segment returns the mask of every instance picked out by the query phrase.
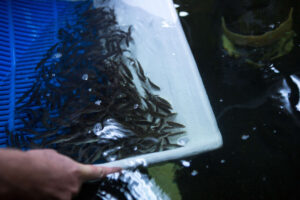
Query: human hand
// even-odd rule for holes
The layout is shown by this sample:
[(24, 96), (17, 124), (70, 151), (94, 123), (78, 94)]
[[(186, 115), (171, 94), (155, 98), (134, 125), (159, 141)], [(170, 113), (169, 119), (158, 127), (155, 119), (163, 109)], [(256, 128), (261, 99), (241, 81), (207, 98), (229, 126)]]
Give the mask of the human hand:
[(122, 169), (118, 168), (97, 167), (92, 165), (87, 165), (81, 164), (65, 156), (60, 154), (53, 150), (45, 149), (47, 150), (32, 150), (25, 152), (14, 150), (1, 150), (0, 157), (0, 188), (0, 200), (1, 198), (1, 192), (5, 194), (5, 199), (41, 200), (40, 199), (46, 200), (50, 199), (65, 200), (70, 200), (79, 191), (81, 184), (85, 181), (103, 177), (110, 173), (118, 172)]

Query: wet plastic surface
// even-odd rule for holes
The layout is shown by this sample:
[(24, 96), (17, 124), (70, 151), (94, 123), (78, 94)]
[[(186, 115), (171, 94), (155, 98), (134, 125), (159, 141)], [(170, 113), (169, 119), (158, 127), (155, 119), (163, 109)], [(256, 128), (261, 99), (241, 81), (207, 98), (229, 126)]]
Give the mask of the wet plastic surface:
[[(184, 34), (172, 1), (147, 0), (142, 2), (138, 1), (125, 1), (112, 2), (112, 6), (115, 10), (119, 24), (125, 27), (131, 25), (133, 26), (133, 35), (134, 43), (131, 50), (136, 57), (141, 63), (147, 76), (161, 87), (161, 91), (157, 94), (170, 101), (178, 115), (177, 121), (186, 125), (187, 134), (181, 138), (175, 138), (170, 141), (174, 143), (187, 142), (185, 146), (177, 149), (143, 155), (131, 158), (121, 160), (105, 164), (109, 166), (133, 167), (139, 165), (145, 165), (172, 160), (194, 155), (220, 147), (222, 144), (222, 140), (199, 73), (195, 62)], [(94, 3), (99, 6), (101, 1)]]
[[(132, 167), (157, 163), (193, 155), (220, 147), (223, 142), (196, 65), (188, 45), (175, 10), (172, 1), (149, 1), (118, 1), (115, 5), (112, 1), (120, 26), (125, 26), (133, 25), (133, 33), (134, 43), (131, 50), (144, 67), (146, 75), (161, 87), (160, 96), (169, 100), (178, 114), (177, 121), (186, 125), (187, 135), (171, 138), (171, 143), (178, 144), (184, 147), (157, 153), (152, 153), (105, 164), (111, 166)], [(22, 127), (22, 121), (14, 115), (16, 101), (34, 84), (36, 76), (35, 67), (49, 48), (57, 41), (56, 37), (59, 28), (65, 25), (66, 19), (70, 22), (76, 18), (72, 13), (74, 7), (78, 3), (70, 1), (32, 1), (20, 0), (18, 1), (2, 1), (0, 5), (3, 8), (1, 12), (1, 39), (0, 60), (2, 64), (0, 68), (1, 99), (0, 104), (0, 142), (3, 147), (7, 141), (5, 133), (5, 127), (8, 123), (8, 129), (12, 130)]]

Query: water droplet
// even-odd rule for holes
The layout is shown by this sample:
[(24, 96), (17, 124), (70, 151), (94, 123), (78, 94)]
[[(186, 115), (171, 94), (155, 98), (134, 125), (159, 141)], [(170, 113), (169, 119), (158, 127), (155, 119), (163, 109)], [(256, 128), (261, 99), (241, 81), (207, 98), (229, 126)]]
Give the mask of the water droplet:
[(192, 176), (195, 176), (199, 173), (195, 170), (193, 170), (191, 173)]
[(88, 133), (89, 135), (91, 132), (91, 130), (89, 130)]
[(138, 147), (136, 146), (132, 149), (135, 151), (139, 150), (138, 149)]
[(142, 158), (139, 158), (135, 160), (135, 164), (136, 166), (140, 166), (140, 165), (145, 167), (149, 165), (148, 164), (146, 160)]
[(269, 68), (275, 73), (280, 73), (280, 71), (274, 67), (274, 64), (270, 64), (272, 65), (269, 65)]
[(52, 77), (55, 77), (57, 75), (54, 73), (52, 73)]
[(225, 100), (221, 99), (220, 98), (219, 102), (223, 102)]
[(185, 146), (189, 141), (189, 138), (187, 137), (181, 137), (177, 140), (177, 144), (181, 146)]
[(174, 3), (174, 7), (176, 8), (180, 7), (180, 5)]
[(89, 88), (88, 91), (91, 92), (92, 90), (92, 88)]
[(111, 155), (106, 158), (109, 162), (114, 161), (117, 159), (117, 155)]
[(242, 140), (246, 140), (250, 138), (250, 135), (242, 135), (241, 138)]
[(276, 28), (275, 27), (275, 24), (271, 24), (268, 26), (272, 29)]
[(54, 59), (57, 59), (61, 57), (63, 55), (60, 53), (55, 53), (53, 56)]
[(50, 95), (50, 93), (46, 93), (46, 96), (49, 97)]
[(161, 24), (162, 27), (167, 28), (171, 27), (169, 23), (166, 21), (162, 21)]
[(99, 106), (100, 106), (102, 101), (101, 100), (97, 100), (96, 102), (95, 100), (95, 104)]
[(140, 106), (138, 104), (134, 104), (134, 109), (136, 109)]
[(185, 11), (180, 11), (179, 14), (180, 17), (184, 17), (189, 15), (189, 13)]
[(181, 164), (185, 167), (189, 167), (190, 166), (190, 162), (185, 160), (181, 160)]
[(207, 168), (209, 168), (209, 165), (204, 166)]
[(223, 158), (221, 161), (220, 159), (220, 163), (223, 164), (226, 162)]
[(255, 127), (253, 127), (252, 130), (254, 131), (258, 128)]
[(277, 130), (273, 130), (273, 133), (276, 134), (277, 132)]
[(97, 123), (94, 125), (93, 132), (94, 134), (98, 136), (101, 134), (102, 127), (101, 123)]
[(83, 80), (88, 80), (88, 74), (83, 74), (82, 79)]

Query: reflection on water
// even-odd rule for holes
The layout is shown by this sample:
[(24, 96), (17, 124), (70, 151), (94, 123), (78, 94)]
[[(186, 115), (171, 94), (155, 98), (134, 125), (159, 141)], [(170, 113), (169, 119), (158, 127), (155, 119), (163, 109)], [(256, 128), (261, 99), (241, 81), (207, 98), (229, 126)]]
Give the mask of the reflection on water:
[[(129, 170), (123, 170), (121, 174), (117, 173), (112, 175), (109, 175), (106, 183), (102, 183), (100, 187), (97, 192), (97, 197), (104, 200), (119, 199), (124, 199), (131, 200), (135, 199), (140, 200), (166, 200), (170, 199), (167, 194), (164, 193), (161, 189), (155, 182), (154, 180), (150, 178), (145, 174), (142, 173), (138, 170), (131, 171)], [(112, 194), (110, 189), (105, 189), (105, 187), (108, 182), (112, 183), (115, 185), (119, 185), (117, 188), (120, 193), (118, 194)]]
[(281, 103), (280, 108), (283, 109), (287, 110), (291, 115), (292, 111), (291, 105), (289, 99), (289, 98), (291, 91), (288, 85), (287, 84), (286, 80), (283, 80), (282, 83), (282, 89), (281, 87), (278, 91), (280, 95), (280, 97), (279, 98)]
[[(297, 85), (299, 93), (300, 93), (300, 78), (296, 75), (292, 75), (290, 76), (294, 83)], [(298, 110), (296, 111), (300, 111), (300, 95), (297, 96), (299, 97), (297, 105), (295, 105), (295, 108)]]

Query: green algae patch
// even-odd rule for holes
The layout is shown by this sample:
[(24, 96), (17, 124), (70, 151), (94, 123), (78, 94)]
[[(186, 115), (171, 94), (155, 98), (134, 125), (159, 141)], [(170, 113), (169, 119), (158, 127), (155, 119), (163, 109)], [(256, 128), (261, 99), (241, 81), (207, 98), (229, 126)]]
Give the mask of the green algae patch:
[(147, 169), (150, 175), (155, 181), (162, 189), (163, 191), (169, 195), (170, 199), (175, 200), (180, 200), (182, 199), (181, 196), (179, 189), (175, 181), (174, 182), (175, 176), (175, 174), (177, 167), (174, 163), (165, 163), (167, 164), (156, 165)]

